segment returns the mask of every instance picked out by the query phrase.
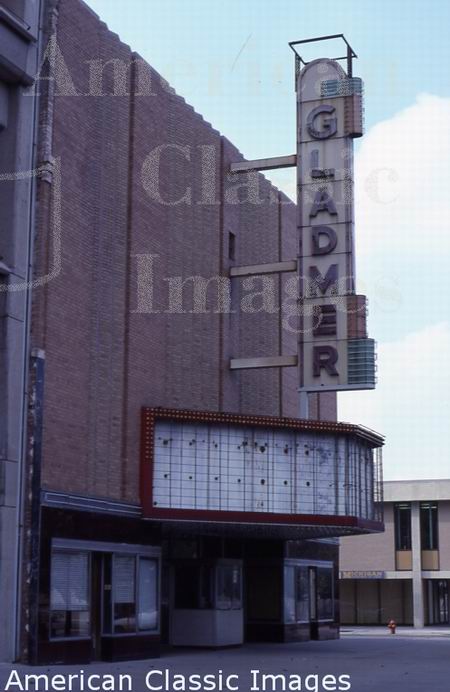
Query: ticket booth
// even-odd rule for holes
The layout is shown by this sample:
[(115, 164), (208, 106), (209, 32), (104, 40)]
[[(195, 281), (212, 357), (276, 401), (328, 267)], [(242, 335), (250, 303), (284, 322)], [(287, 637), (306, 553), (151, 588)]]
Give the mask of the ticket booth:
[(242, 562), (234, 559), (218, 559), (216, 560), (188, 560), (178, 561), (172, 566), (171, 583), (172, 593), (170, 619), (170, 643), (175, 646), (192, 646), (219, 647), (243, 644)]

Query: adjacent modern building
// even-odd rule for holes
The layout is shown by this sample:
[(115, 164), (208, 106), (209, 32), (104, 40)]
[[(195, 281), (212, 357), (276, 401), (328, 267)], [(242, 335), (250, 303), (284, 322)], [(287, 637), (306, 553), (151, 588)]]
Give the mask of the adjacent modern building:
[(385, 532), (375, 535), (341, 540), (340, 553), (340, 580), (341, 622), (345, 624), (376, 625), (385, 624), (392, 618), (400, 625), (413, 625), (418, 628), (427, 625), (450, 625), (449, 597), (450, 577), (450, 479), (438, 480), (394, 481), (384, 482), (384, 510)]
[[(315, 62), (298, 73), (299, 157), (311, 162), (301, 168), (308, 194), (298, 207), (263, 177), (226, 138), (214, 129), (80, 0), (42, 0), (38, 2), (0, 2), (1, 57), (0, 121), (2, 228), (0, 241), (2, 406), (0, 509), (1, 659), (39, 663), (73, 663), (156, 656), (161, 646), (226, 646), (251, 641), (282, 641), (339, 637), (338, 537), (382, 531), (381, 436), (364, 427), (336, 422), (336, 389), (375, 387), (373, 341), (367, 338), (365, 298), (354, 294), (352, 138), (362, 134), (361, 84), (334, 61)], [(294, 291), (286, 272), (303, 270), (312, 277), (308, 295)], [(303, 418), (299, 418), (299, 382), (303, 384)], [(348, 169), (337, 168), (344, 150)], [(309, 303), (310, 311), (298, 311), (301, 300)], [(296, 154), (282, 161), (297, 166)]]
[(21, 607), (20, 570), (23, 520), (24, 460), (26, 455), (25, 424), (27, 416), (27, 389), (31, 295), (33, 240), (32, 228), (35, 215), (34, 197), (38, 178), (33, 171), (35, 151), (37, 143), (37, 101), (27, 91), (33, 83), (39, 64), (39, 3), (32, 0), (5, 0), (0, 3), (0, 592), (1, 596), (0, 621), (0, 659), (13, 660), (16, 650), (17, 624)]

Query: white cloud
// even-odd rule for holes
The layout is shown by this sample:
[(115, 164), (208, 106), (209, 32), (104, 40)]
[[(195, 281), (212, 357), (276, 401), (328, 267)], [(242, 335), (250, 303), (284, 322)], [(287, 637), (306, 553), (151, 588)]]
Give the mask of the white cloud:
[[(357, 254), (401, 253), (402, 259), (412, 254), (432, 254), (445, 248), (450, 249), (450, 232), (448, 220), (450, 216), (450, 196), (448, 183), (450, 179), (450, 99), (427, 94), (419, 94), (414, 104), (372, 127), (359, 142), (359, 146), (355, 158), (355, 197)], [(267, 175), (295, 201), (296, 192), (295, 171), (272, 171)]]
[(434, 478), (450, 477), (450, 456), (448, 444), (448, 432), (450, 405), (450, 365), (448, 361), (450, 350), (450, 322), (441, 322), (411, 334), (401, 339), (378, 345), (378, 366), (379, 382), (375, 391), (349, 392), (338, 394), (339, 420), (361, 423), (387, 436), (384, 457), (385, 479)]
[(450, 178), (450, 99), (421, 93), (415, 103), (388, 120), (378, 123), (364, 137), (355, 159), (356, 197), (355, 195), (357, 250), (366, 253), (386, 252), (401, 253), (403, 257), (413, 254), (432, 254), (450, 248), (450, 235), (448, 225), (450, 214), (450, 196), (448, 187)]
[[(378, 340), (379, 382), (375, 391), (339, 393), (339, 419), (362, 423), (386, 435), (385, 458), (385, 477), (389, 479), (450, 477), (450, 456), (447, 443), (450, 408), (450, 364), (447, 360), (450, 349), (450, 328), (448, 302), (450, 291), (450, 273), (447, 267), (447, 257), (450, 249), (450, 100), (422, 93), (412, 105), (370, 129), (361, 141), (355, 157), (356, 271), (358, 292), (367, 294), (369, 301), (369, 333)], [(278, 177), (277, 182), (289, 194), (295, 193), (295, 177)]]

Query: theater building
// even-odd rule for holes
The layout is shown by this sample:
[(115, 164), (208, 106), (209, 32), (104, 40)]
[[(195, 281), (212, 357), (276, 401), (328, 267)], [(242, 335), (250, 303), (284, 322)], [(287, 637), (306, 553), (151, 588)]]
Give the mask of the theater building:
[[(297, 302), (285, 288), (289, 278), (273, 270), (268, 278), (238, 267), (291, 264), (299, 251), (297, 206), (258, 172), (232, 172), (232, 166), (245, 163), (242, 154), (191, 107), (80, 0), (42, 0), (39, 68), (28, 97), (36, 99), (31, 235), (33, 281), (27, 318), (27, 412), (23, 472), (15, 493), (22, 503), (22, 557), (17, 578), (21, 595), (16, 641), (8, 644), (16, 659), (33, 663), (75, 663), (156, 656), (162, 646), (228, 646), (248, 642), (338, 638), (339, 634), (338, 536), (381, 531), (381, 436), (360, 426), (336, 422), (333, 346), (320, 346), (327, 359), (311, 362), (330, 379), (324, 390), (307, 394), (308, 417), (299, 418), (297, 353), (299, 338)], [(347, 363), (355, 389), (365, 380), (358, 354), (366, 336), (364, 318), (338, 322), (354, 347)], [(322, 191), (309, 223), (324, 223), (327, 213), (334, 214)], [(245, 369), (235, 364), (240, 358), (262, 359), (264, 367)], [(350, 251), (340, 239), (336, 250), (350, 266)], [(338, 234), (332, 230), (317, 232), (332, 240)], [(7, 314), (15, 293), (6, 291)], [(323, 299), (330, 281), (319, 284)], [(289, 329), (281, 320), (289, 310)], [(348, 240), (350, 219), (343, 226)], [(341, 336), (339, 355), (346, 353)], [(319, 127), (322, 109), (313, 124)]]
[(450, 480), (434, 480), (389, 481), (384, 483), (384, 510), (385, 532), (376, 536), (356, 537), (354, 541), (342, 538), (340, 548), (340, 580), (341, 620), (343, 624), (374, 625), (384, 625), (392, 618), (400, 625), (412, 625), (419, 627), (430, 625), (450, 626), (449, 596), (450, 566), (449, 534), (450, 530)]

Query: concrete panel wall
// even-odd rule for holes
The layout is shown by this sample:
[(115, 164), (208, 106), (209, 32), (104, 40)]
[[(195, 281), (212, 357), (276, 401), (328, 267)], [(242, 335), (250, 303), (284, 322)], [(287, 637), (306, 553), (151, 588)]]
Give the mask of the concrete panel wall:
[(386, 571), (395, 570), (395, 546), (394, 535), (393, 504), (389, 503), (385, 505), (384, 513), (385, 533), (344, 538), (340, 539), (340, 571), (350, 570), (361, 571), (367, 570)]
[[(0, 512), (0, 661), (12, 661), (15, 656), (16, 621), (18, 566), (18, 559), (20, 544), (22, 471), (23, 467), (23, 425), (26, 402), (26, 358), (28, 323), (26, 282), (30, 278), (28, 274), (32, 233), (33, 148), (34, 126), (34, 101), (25, 91), (25, 85), (37, 69), (37, 43), (25, 35), (19, 34), (5, 16), (1, 23), (0, 56), (0, 173), (7, 177), (0, 182), (1, 227), (0, 232)], [(34, 35), (38, 34), (39, 2), (22, 1), (1, 3), (27, 22)], [(25, 175), (15, 177), (19, 172)]]
[[(387, 623), (390, 619), (394, 619), (399, 624), (412, 624), (412, 618), (408, 621), (405, 616), (410, 617), (412, 608), (412, 585), (409, 581), (409, 586), (405, 589), (403, 580), (389, 580), (381, 582), (381, 612), (382, 624)], [(405, 608), (405, 600), (408, 600), (408, 604)]]
[(366, 625), (387, 625), (390, 619), (394, 619), (398, 624), (409, 625), (413, 624), (413, 613), (412, 580), (387, 579), (383, 580), (364, 580), (341, 580), (340, 589), (341, 622), (345, 624)]
[(403, 583), (403, 612), (404, 624), (409, 624), (409, 625), (413, 623), (413, 603), (412, 580), (405, 580)]
[(367, 580), (368, 581), (358, 580), (356, 588), (357, 622), (361, 625), (378, 623), (379, 615), (379, 593), (377, 581)]
[(339, 586), (340, 620), (342, 624), (352, 624), (356, 623), (357, 610), (356, 609), (356, 595), (355, 586), (356, 582), (353, 580), (341, 580)]

